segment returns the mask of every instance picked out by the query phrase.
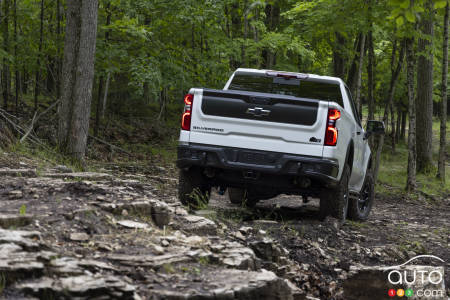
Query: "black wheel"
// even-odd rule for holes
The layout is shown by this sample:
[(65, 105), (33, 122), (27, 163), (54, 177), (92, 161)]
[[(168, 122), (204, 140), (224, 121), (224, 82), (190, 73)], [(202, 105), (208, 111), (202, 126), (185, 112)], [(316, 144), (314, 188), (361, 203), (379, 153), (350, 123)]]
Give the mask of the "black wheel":
[(205, 178), (200, 170), (193, 168), (187, 171), (180, 169), (179, 178), (178, 194), (180, 202), (184, 205), (187, 206), (191, 209), (200, 209), (205, 207), (208, 205), (211, 189)]
[(245, 189), (239, 188), (228, 188), (228, 197), (231, 203), (248, 207), (254, 207), (258, 201), (257, 195), (251, 191)]
[(374, 192), (374, 182), (372, 174), (370, 170), (368, 170), (360, 193), (358, 198), (350, 199), (349, 206), (349, 218), (356, 221), (364, 221), (368, 219), (374, 200), (375, 193)]
[(323, 192), (320, 198), (320, 214), (322, 219), (329, 215), (339, 220), (343, 223), (346, 220), (349, 203), (349, 190), (348, 186), (350, 177), (350, 169), (348, 165), (349, 164), (345, 164), (341, 179), (337, 188), (328, 190)]

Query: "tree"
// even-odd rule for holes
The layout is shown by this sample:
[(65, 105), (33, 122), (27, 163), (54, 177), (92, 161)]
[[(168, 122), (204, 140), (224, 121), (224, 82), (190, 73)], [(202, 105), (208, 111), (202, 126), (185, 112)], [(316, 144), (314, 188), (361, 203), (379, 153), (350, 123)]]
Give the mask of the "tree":
[(414, 39), (413, 37), (406, 38), (406, 45), (407, 75), (408, 103), (409, 120), (408, 141), (408, 155), (407, 178), (406, 189), (409, 193), (415, 191), (416, 187), (416, 111), (414, 79), (415, 69)]
[(39, 42), (39, 51), (37, 57), (37, 68), (35, 76), (35, 80), (34, 99), (34, 110), (37, 111), (38, 107), (38, 97), (40, 93), (40, 79), (41, 75), (40, 71), (41, 67), (41, 61), (43, 42), (43, 34), (44, 12), (44, 0), (41, 0), (40, 5), (40, 21)]
[(96, 43), (98, 4), (98, 0), (67, 0), (67, 16), (66, 33), (64, 51), (64, 59), (62, 71), (63, 78), (62, 87), (62, 100), (59, 109), (59, 118), (58, 139), (60, 148), (75, 159), (82, 162), (84, 159), (88, 135), (94, 73), (94, 67)]
[[(2, 83), (4, 103), (3, 107), (7, 111), (8, 106), (10, 91), (10, 72), (9, 63), (6, 55), (3, 60), (3, 70)], [(6, 54), (10, 53), (9, 52), (9, 16), (10, 0), (4, 0), (3, 3), (4, 7), (3, 26), (3, 49)]]
[(420, 23), (421, 36), (418, 42), (417, 89), (416, 110), (421, 113), (417, 113), (417, 137), (416, 141), (417, 147), (417, 171), (422, 173), (430, 171), (433, 165), (432, 160), (432, 128), (433, 106), (433, 56), (434, 20), (435, 10), (433, 0), (427, 0), (425, 5), (426, 9)]
[(447, 100), (448, 64), (448, 60), (449, 22), (449, 1), (447, 1), (445, 11), (444, 22), (443, 45), (442, 77), (441, 92), (441, 114), (440, 137), (440, 144), (439, 153), (438, 170), (437, 177), (441, 179), (445, 183), (445, 169), (446, 147), (446, 133), (447, 111)]
[(18, 114), (19, 110), (19, 87), (20, 81), (18, 65), (18, 50), (17, 43), (18, 45), (17, 34), (17, 0), (14, 0), (14, 50), (15, 70), (15, 111), (16, 115)]

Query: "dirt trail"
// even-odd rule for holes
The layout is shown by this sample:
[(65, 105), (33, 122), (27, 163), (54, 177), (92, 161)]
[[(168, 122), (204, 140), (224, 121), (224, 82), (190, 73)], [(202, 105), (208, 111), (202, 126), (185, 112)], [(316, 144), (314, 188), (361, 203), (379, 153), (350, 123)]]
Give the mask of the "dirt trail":
[[(313, 199), (304, 205), (300, 197), (284, 195), (261, 203), (251, 212), (234, 207), (229, 202), (227, 197), (214, 194), (210, 203), (211, 208), (220, 212), (223, 217), (242, 219), (239, 225), (252, 226), (265, 231), (289, 251), (289, 258), (300, 264), (307, 275), (302, 282), (296, 282), (297, 286), (310, 287), (305, 290), (318, 297), (330, 297), (329, 287), (336, 285), (338, 291), (348, 277), (351, 266), (390, 266), (402, 264), (410, 258), (424, 254), (434, 255), (446, 260), (446, 282), (447, 292), (450, 297), (450, 197), (435, 203), (428, 202), (424, 199), (415, 201), (389, 196), (377, 195), (370, 219), (364, 223), (348, 222), (340, 227), (335, 220), (318, 221), (318, 199)], [(421, 264), (433, 263), (425, 258)]]
[[(399, 264), (418, 254), (433, 254), (450, 262), (450, 198), (437, 203), (415, 202), (378, 196), (371, 218), (367, 223), (347, 223), (341, 227), (336, 220), (330, 218), (323, 222), (318, 220), (316, 198), (303, 205), (299, 197), (283, 196), (261, 203), (253, 211), (230, 205), (226, 197), (213, 194), (208, 207), (195, 213), (186, 211), (176, 200), (176, 170), (172, 167), (134, 165), (103, 165), (94, 173), (75, 173), (63, 166), (38, 167), (34, 161), (8, 155), (0, 161), (3, 166), (0, 170), (0, 296), (7, 299), (68, 298), (91, 299), (207, 299), (352, 299), (344, 294), (343, 287), (351, 273), (351, 267), (361, 265), (374, 266)], [(450, 274), (448, 262), (445, 273)], [(450, 283), (447, 275), (447, 288)]]

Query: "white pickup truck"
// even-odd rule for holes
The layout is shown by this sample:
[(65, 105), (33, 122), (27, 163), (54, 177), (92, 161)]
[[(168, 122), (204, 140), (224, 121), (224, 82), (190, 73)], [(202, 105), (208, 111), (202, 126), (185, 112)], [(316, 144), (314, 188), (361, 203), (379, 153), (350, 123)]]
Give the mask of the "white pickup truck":
[(201, 201), (206, 202), (213, 186), (223, 193), (227, 190), (230, 202), (252, 206), (258, 201), (275, 197), (280, 194), (301, 195), (305, 201), (310, 197), (320, 197), (320, 216), (330, 215), (343, 221), (348, 217), (355, 220), (367, 220), (374, 198), (374, 184), (371, 172), (371, 152), (367, 142), (370, 134), (384, 134), (384, 123), (376, 121), (368, 121), (367, 132), (362, 128), (360, 118), (349, 90), (341, 79), (316, 75), (251, 69), (237, 69), (222, 90), (200, 89), (193, 88), (186, 96), (179, 143), (177, 165), (180, 169), (179, 198), (182, 203), (195, 209)]

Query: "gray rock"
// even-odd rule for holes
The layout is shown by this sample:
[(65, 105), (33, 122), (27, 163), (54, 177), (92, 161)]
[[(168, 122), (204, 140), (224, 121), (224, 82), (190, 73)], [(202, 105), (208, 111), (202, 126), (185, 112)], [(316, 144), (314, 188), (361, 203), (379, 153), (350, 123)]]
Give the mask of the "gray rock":
[(64, 165), (57, 165), (57, 166), (53, 168), (56, 172), (63, 173), (73, 173), (73, 170), (70, 168)]
[(243, 234), (247, 235), (253, 231), (253, 228), (251, 227), (245, 226), (243, 226), (239, 228), (239, 231)]
[(277, 262), (279, 258), (283, 255), (282, 251), (278, 245), (275, 245), (275, 243), (272, 239), (268, 238), (264, 238), (263, 240), (256, 241), (249, 243), (250, 248), (255, 252), (256, 256), (264, 260), (272, 261)]
[(224, 249), (220, 250), (219, 259), (221, 263), (227, 266), (239, 269), (245, 269), (256, 270), (259, 266), (254, 252), (249, 248), (245, 247), (239, 243), (231, 242), (224, 242)]
[[(132, 213), (140, 215), (150, 215), (151, 213), (152, 205), (150, 201), (135, 201), (133, 202), (126, 202), (108, 203), (104, 202), (100, 203), (93, 203), (97, 206), (104, 210), (112, 213), (120, 216), (125, 209), (128, 213)], [(105, 201), (104, 199), (100, 201)]]
[(84, 233), (71, 233), (70, 236), (70, 240), (80, 242), (85, 241), (87, 241), (91, 238), (90, 237), (88, 234)]
[(136, 255), (114, 254), (107, 256), (109, 260), (117, 262), (127, 266), (136, 266), (147, 267), (158, 268), (165, 264), (169, 264), (176, 263), (192, 261), (192, 258), (186, 255), (186, 254), (182, 252), (180, 253), (168, 253), (168, 254), (153, 256), (155, 255)]
[(23, 198), (23, 192), (19, 190), (13, 190), (8, 193), (9, 199), (13, 200), (15, 199), (19, 199)]
[(148, 229), (149, 227), (149, 225), (144, 223), (137, 222), (129, 220), (123, 220), (116, 222), (120, 225), (127, 228), (134, 229)]
[(82, 180), (95, 181), (108, 180), (113, 178), (113, 176), (109, 174), (104, 173), (88, 172), (75, 172), (73, 173), (44, 173), (42, 177), (57, 178), (63, 179)]
[(35, 169), (16, 169), (4, 168), (0, 168), (0, 176), (20, 177), (37, 177), (37, 174)]
[(169, 210), (169, 208), (167, 204), (159, 201), (157, 203), (155, 200), (155, 203), (152, 203), (151, 212), (152, 219), (157, 226), (161, 228), (168, 225), (169, 224), (171, 220), (171, 216)]
[(29, 278), (43, 274), (44, 266), (42, 260), (46, 258), (46, 255), (42, 255), (42, 256), (38, 253), (24, 251), (22, 247), (12, 243), (5, 243), (0, 245), (0, 274), (3, 274), (4, 278), (8, 284), (14, 282), (18, 278)]
[(6, 230), (0, 229), (0, 244), (7, 243), (13, 243), (22, 247), (26, 249), (36, 249), (40, 247), (39, 241), (40, 239), (40, 233), (35, 231), (26, 231)]
[(88, 270), (92, 272), (97, 272), (101, 270), (116, 271), (116, 270), (113, 266), (109, 264), (104, 262), (86, 259), (80, 260), (75, 258), (67, 257), (59, 258), (50, 261), (49, 265), (53, 273), (65, 276), (82, 275)]
[[(294, 300), (293, 293), (291, 286), (271, 272), (264, 270), (258, 272), (254, 272), (234, 270), (224, 270), (219, 269), (214, 271), (207, 275), (201, 283), (197, 286), (192, 284), (182, 289), (173, 290), (161, 289), (154, 290), (157, 299), (178, 300), (204, 299), (243, 300), (255, 299), (262, 300)], [(204, 287), (215, 286), (210, 288)]]
[(217, 225), (212, 221), (206, 218), (198, 216), (190, 215), (185, 216), (181, 216), (176, 224), (172, 225), (177, 229), (181, 229), (188, 232), (194, 233), (198, 235), (215, 235), (217, 232)]
[(96, 274), (97, 275), (84, 275), (72, 277), (54, 279), (46, 277), (24, 283), (17, 284), (15, 288), (27, 294), (31, 294), (40, 298), (67, 298), (88, 299), (95, 295), (100, 295), (109, 299), (132, 299), (134, 296), (136, 288), (127, 283), (120, 278), (119, 277)]

